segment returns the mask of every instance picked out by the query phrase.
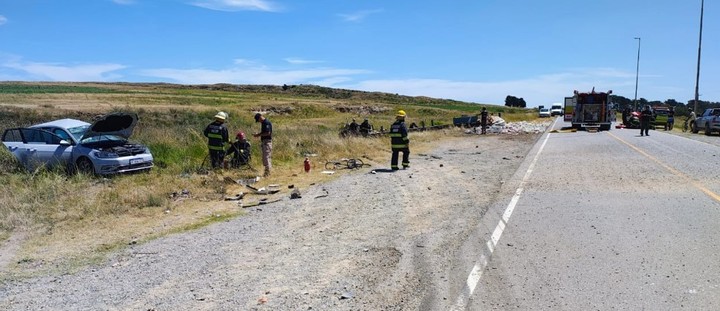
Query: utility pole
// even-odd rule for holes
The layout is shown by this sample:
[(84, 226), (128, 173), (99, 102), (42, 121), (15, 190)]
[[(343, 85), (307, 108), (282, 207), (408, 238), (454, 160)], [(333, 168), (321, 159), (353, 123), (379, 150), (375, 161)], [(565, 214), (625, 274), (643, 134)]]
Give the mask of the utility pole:
[(699, 36), (698, 55), (697, 61), (696, 82), (695, 88), (694, 105), (694, 110), (696, 114), (698, 109), (699, 93), (699, 87), (700, 65), (701, 54), (702, 34), (703, 17), (704, 5), (704, 0), (702, 0), (701, 3), (700, 26)]
[(636, 77), (635, 90), (634, 107), (634, 111), (638, 111), (637, 108), (637, 96), (638, 84), (639, 70), (640, 50), (641, 43), (641, 39), (642, 38), (638, 37), (633, 38), (638, 40), (637, 63), (636, 68)]

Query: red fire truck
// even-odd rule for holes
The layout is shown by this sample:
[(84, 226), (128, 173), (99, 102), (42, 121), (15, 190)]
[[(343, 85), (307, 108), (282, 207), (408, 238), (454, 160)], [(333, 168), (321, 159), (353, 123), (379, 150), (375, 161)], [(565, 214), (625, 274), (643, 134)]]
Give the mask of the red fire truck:
[(595, 92), (593, 87), (592, 92), (583, 93), (574, 90), (574, 96), (565, 98), (565, 113), (564, 120), (572, 123), (572, 127), (581, 130), (610, 130), (611, 126), (611, 114), (614, 113), (610, 99), (611, 90), (607, 92)]

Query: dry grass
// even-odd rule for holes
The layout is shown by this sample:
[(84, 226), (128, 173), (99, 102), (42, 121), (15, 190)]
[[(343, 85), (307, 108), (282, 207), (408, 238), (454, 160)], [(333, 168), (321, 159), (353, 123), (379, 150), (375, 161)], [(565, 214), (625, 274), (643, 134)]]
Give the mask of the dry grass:
[[(78, 175), (68, 176), (64, 172), (42, 170), (28, 174), (17, 167), (11, 155), (5, 150), (0, 151), (0, 236), (0, 242), (10, 240), (11, 235), (22, 232), (27, 238), (19, 249), (6, 277), (20, 277), (46, 272), (63, 273), (104, 258), (109, 251), (168, 234), (189, 230), (243, 214), (243, 209), (233, 202), (223, 201), (224, 196), (247, 191), (242, 186), (225, 182), (226, 177), (232, 179), (255, 177), (254, 171), (224, 170), (204, 174), (200, 167), (207, 153), (206, 140), (200, 133), (218, 110), (229, 111), (228, 126), (233, 134), (240, 129), (250, 137), (253, 146), (251, 166), (262, 172), (259, 141), (250, 136), (260, 128), (252, 118), (255, 111), (266, 112), (274, 127), (273, 176), (258, 182), (258, 188), (270, 184), (293, 185), (303, 190), (311, 185), (325, 182), (352, 171), (343, 169), (333, 176), (321, 174), (325, 161), (346, 158), (359, 158), (375, 167), (389, 167), (389, 137), (364, 138), (360, 137), (339, 138), (339, 129), (352, 118), (361, 119), (367, 116), (376, 128), (383, 126), (387, 129), (394, 119), (392, 112), (402, 107), (409, 115), (407, 122), (449, 123), (452, 117), (472, 111), (473, 105), (454, 103), (446, 109), (437, 104), (407, 105), (402, 106), (370, 100), (345, 100), (272, 94), (198, 90), (157, 89), (120, 85), (118, 93), (9, 94), (0, 92), (0, 124), (7, 126), (22, 126), (61, 117), (69, 117), (91, 121), (94, 116), (112, 111), (132, 111), (139, 114), (140, 121), (132, 139), (149, 145), (156, 160), (156, 168), (149, 173), (100, 178)], [(439, 131), (414, 132), (410, 134), (412, 154), (427, 152), (436, 141), (463, 134), (463, 129), (452, 128)], [(516, 112), (502, 115), (508, 122), (520, 118), (534, 118), (535, 113)], [(303, 159), (312, 153), (313, 170), (309, 173), (303, 172)], [(170, 196), (188, 190), (190, 198)], [(380, 114), (369, 113), (367, 107), (379, 107)], [(288, 195), (287, 190), (278, 195)]]

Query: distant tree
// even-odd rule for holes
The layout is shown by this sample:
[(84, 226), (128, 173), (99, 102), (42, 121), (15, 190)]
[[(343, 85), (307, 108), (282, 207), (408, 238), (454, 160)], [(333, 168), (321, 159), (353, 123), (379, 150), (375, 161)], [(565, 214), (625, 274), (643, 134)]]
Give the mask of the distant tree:
[(684, 104), (678, 102), (674, 99), (667, 99), (664, 103), (669, 106), (673, 107), (684, 106)]
[(633, 108), (633, 101), (625, 97), (617, 95), (611, 95), (610, 97), (610, 101), (615, 104), (616, 108), (617, 109), (621, 111), (629, 107), (629, 108)]
[(526, 103), (524, 99), (522, 98), (518, 98), (514, 96), (508, 95), (505, 100), (505, 106), (510, 107), (520, 107), (524, 108), (526, 107)]
[(283, 84), (282, 89), (284, 91), (286, 91), (288, 88), (289, 87), (285, 84)]

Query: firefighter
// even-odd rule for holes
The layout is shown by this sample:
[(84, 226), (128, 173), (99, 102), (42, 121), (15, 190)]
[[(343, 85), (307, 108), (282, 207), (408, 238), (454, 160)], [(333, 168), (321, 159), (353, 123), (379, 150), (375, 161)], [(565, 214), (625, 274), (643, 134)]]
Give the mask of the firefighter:
[(645, 106), (641, 113), (640, 124), (641, 122), (641, 136), (649, 136), (649, 132), (650, 124), (652, 117), (653, 113), (649, 105), (645, 105)]
[(391, 126), (389, 135), (391, 139), (392, 158), (391, 159), (391, 169), (394, 171), (399, 169), (398, 160), (399, 152), (403, 152), (403, 158), (402, 163), (403, 169), (407, 169), (409, 166), (409, 142), (407, 129), (405, 123), (406, 114), (404, 110), (399, 110), (396, 115), (396, 121)]
[(212, 168), (221, 168), (223, 164), (225, 152), (224, 149), (224, 144), (229, 141), (228, 129), (224, 123), (227, 118), (227, 113), (220, 111), (214, 117), (215, 120), (206, 127), (203, 134), (208, 138), (208, 142), (209, 156), (211, 160)]

